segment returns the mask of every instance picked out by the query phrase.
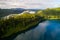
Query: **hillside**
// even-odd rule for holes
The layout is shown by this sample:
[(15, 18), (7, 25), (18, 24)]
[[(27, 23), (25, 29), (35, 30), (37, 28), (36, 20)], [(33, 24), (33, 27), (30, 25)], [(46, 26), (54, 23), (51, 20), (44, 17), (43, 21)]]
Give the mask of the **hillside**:
[(37, 11), (39, 9), (30, 9), (18, 8), (13, 8), (11, 9), (0, 9), (0, 18), (11, 14), (18, 14), (28, 10), (29, 11)]
[(46, 8), (48, 9), (37, 11), (37, 13), (38, 15), (43, 16), (47, 19), (60, 19), (60, 8)]
[(0, 19), (0, 38), (3, 38), (8, 37), (13, 34), (18, 32), (22, 32), (23, 31), (31, 28), (36, 26), (38, 23), (43, 21), (45, 19), (35, 14), (31, 14), (25, 13), (20, 15), (18, 14), (14, 14), (6, 16)]
[(11, 14), (18, 14), (23, 12), (24, 10), (25, 12), (25, 9), (19, 8), (16, 8), (12, 9), (0, 9), (0, 18)]

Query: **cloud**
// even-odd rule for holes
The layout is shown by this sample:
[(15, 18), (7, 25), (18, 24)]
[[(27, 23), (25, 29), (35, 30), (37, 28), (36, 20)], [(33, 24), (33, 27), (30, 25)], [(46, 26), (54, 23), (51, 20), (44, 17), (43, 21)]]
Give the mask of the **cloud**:
[(41, 9), (42, 7), (42, 9), (52, 7), (60, 7), (60, 1), (59, 0), (55, 1), (57, 0), (0, 0), (0, 8), (37, 8)]

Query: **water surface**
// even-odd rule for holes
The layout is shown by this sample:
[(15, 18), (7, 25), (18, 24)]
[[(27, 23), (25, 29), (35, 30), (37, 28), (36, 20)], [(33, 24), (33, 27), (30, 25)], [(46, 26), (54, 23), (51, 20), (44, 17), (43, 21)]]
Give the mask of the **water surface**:
[(41, 23), (40, 22), (38, 26), (37, 24), (37, 27), (28, 31), (24, 33), (22, 33), (18, 35), (17, 36), (14, 40), (60, 40), (60, 20), (49, 20)]

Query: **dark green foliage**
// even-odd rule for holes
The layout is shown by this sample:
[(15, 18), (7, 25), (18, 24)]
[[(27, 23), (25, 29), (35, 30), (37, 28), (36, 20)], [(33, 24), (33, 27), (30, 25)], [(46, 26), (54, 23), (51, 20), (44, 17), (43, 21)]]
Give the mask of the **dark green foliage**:
[(60, 19), (60, 8), (48, 8), (44, 10), (37, 11), (37, 14), (45, 18), (46, 19)]
[(45, 10), (42, 11), (47, 15), (60, 15), (60, 8), (48, 8)]
[(8, 19), (6, 15), (6, 18), (1, 18), (0, 21), (0, 38), (7, 37), (13, 34), (13, 33), (17, 33), (16, 32), (25, 30), (39, 23), (39, 21), (43, 20), (41, 19), (43, 18), (35, 14), (27, 14), (27, 13), (19, 15), (17, 14), (12, 17), (10, 15)]

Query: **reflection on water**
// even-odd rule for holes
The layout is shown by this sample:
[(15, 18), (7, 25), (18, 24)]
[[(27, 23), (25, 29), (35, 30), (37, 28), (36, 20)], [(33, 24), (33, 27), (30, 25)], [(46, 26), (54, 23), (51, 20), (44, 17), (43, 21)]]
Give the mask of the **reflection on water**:
[(37, 27), (24, 33), (18, 35), (14, 40), (60, 40), (60, 23), (59, 22), (55, 20), (53, 21), (54, 20), (51, 20), (47, 21), (40, 23), (39, 24)]

